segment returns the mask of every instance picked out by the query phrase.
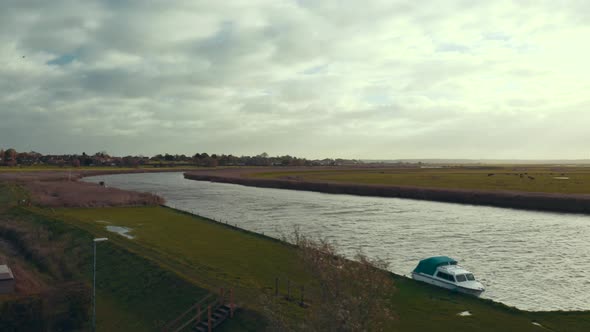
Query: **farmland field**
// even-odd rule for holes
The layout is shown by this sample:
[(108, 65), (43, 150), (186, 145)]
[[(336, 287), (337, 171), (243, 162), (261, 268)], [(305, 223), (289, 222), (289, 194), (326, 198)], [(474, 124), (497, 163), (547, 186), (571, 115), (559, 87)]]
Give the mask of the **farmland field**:
[(570, 167), (526, 166), (510, 167), (512, 166), (494, 167), (489, 167), (458, 167), (436, 168), (371, 168), (340, 170), (336, 169), (332, 170), (304, 171), (290, 170), (285, 172), (280, 170), (254, 173), (249, 176), (257, 178), (286, 179), (305, 181), (312, 181), (380, 185), (426, 187), (431, 188), (516, 191), (533, 192), (575, 194), (590, 194), (590, 167)]

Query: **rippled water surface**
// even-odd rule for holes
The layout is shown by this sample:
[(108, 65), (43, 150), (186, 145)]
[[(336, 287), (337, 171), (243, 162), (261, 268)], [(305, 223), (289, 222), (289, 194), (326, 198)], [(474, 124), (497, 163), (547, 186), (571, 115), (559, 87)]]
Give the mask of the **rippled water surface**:
[(448, 255), (458, 260), (460, 264), (471, 270), (486, 286), (484, 297), (526, 310), (590, 310), (590, 216), (538, 212), (391, 198), (366, 197), (250, 187), (236, 185), (187, 180), (179, 173), (153, 173), (100, 176), (85, 179), (92, 182), (105, 181), (108, 186), (156, 193), (164, 197), (170, 206), (224, 222), (228, 222), (249, 230), (277, 237), (291, 233), (296, 225), (305, 233), (326, 237), (334, 241), (342, 252), (351, 255), (360, 250), (370, 256), (382, 258), (390, 263), (390, 270), (396, 273), (408, 275), (421, 258), (438, 255)]

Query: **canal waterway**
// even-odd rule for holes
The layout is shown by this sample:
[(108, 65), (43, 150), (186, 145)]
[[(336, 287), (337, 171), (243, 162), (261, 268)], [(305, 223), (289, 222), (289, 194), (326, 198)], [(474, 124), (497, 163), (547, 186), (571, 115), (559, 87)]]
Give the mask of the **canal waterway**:
[(279, 238), (291, 235), (297, 227), (303, 234), (330, 239), (342, 253), (351, 257), (359, 251), (371, 257), (383, 259), (389, 264), (389, 269), (397, 274), (408, 275), (421, 258), (438, 255), (448, 255), (473, 272), (487, 288), (483, 296), (525, 310), (590, 310), (590, 216), (541, 212), (403, 199), (327, 194), (312, 192), (250, 187), (228, 184), (188, 180), (180, 173), (142, 173), (88, 177), (85, 181), (94, 182), (105, 181), (107, 185), (123, 189), (155, 193), (165, 198), (169, 206), (223, 222), (227, 222), (248, 230)]

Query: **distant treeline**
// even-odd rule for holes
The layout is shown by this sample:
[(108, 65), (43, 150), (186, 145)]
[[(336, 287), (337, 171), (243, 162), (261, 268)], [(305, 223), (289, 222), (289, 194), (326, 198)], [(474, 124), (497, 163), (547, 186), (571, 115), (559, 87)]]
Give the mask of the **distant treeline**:
[(104, 151), (90, 155), (83, 152), (82, 154), (46, 155), (36, 152), (18, 152), (14, 149), (10, 148), (5, 150), (0, 148), (0, 166), (36, 165), (67, 166), (73, 167), (88, 166), (109, 166), (128, 167), (151, 166), (155, 167), (174, 166), (201, 166), (205, 167), (228, 166), (335, 166), (361, 164), (360, 160), (336, 159), (311, 160), (287, 155), (271, 157), (266, 152), (255, 156), (239, 156), (220, 154), (196, 153), (192, 156), (173, 154), (158, 154), (152, 157), (147, 157), (142, 155), (134, 156), (129, 155), (121, 157), (113, 156)]

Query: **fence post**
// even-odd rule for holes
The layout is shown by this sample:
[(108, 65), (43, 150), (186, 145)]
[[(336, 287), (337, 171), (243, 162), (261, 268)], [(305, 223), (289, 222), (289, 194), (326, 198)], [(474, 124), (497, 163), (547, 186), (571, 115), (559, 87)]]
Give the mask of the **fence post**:
[(277, 278), (279, 277), (275, 278), (275, 297), (279, 296), (278, 295), (278, 292), (279, 278)]
[(290, 281), (291, 280), (287, 279), (287, 299), (290, 299), (291, 298), (290, 293)]
[(197, 324), (201, 322), (201, 307), (202, 306), (198, 305), (197, 316)]
[(230, 318), (233, 318), (234, 314), (234, 292), (232, 287), (230, 290)]
[(208, 309), (208, 332), (211, 332), (212, 330), (211, 312), (211, 307), (209, 304)]
[(303, 306), (304, 304), (304, 285), (301, 285), (301, 298), (300, 305)]

